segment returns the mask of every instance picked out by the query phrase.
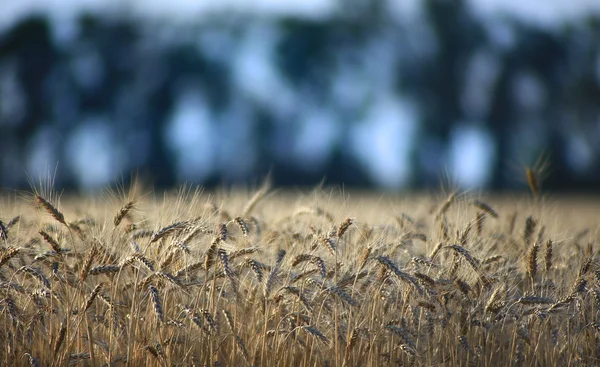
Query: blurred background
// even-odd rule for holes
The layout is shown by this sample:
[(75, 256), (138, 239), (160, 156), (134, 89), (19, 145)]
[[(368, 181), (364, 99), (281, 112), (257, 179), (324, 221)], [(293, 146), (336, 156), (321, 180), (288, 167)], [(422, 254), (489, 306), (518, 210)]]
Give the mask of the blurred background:
[(161, 189), (187, 182), (206, 185), (256, 183), (269, 172), (276, 186), (311, 186), (325, 178), (328, 184), (387, 190), (437, 188), (446, 180), (465, 189), (505, 190), (526, 187), (524, 171), (527, 166), (542, 170), (543, 189), (561, 191), (597, 191), (600, 186), (600, 1), (594, 0), (168, 0), (2, 0), (0, 15), (0, 187), (28, 188), (28, 181), (57, 168), (55, 186), (69, 190), (94, 191), (120, 180), (129, 181), (132, 171)]

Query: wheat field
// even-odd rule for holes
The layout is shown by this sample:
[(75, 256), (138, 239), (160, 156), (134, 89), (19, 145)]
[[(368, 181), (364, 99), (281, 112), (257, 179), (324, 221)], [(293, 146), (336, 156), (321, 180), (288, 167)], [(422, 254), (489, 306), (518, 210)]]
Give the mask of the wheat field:
[(306, 192), (271, 192), (265, 184), (255, 190), (224, 190), (212, 192), (187, 188), (163, 195), (145, 193), (140, 189), (116, 190), (95, 198), (60, 197), (50, 189), (1, 196), (0, 233), (0, 360), (2, 365), (81, 366), (467, 366), (591, 366), (600, 364), (600, 274), (597, 256), (599, 200), (510, 194), (491, 196), (469, 193), (396, 195), (317, 189)]

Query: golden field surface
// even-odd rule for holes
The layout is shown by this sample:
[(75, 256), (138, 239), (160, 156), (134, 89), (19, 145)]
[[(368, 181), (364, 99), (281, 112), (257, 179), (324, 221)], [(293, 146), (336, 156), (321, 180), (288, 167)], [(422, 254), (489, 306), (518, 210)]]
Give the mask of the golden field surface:
[(0, 365), (180, 366), (591, 366), (600, 364), (600, 272), (598, 257), (600, 199), (516, 195), (492, 196), (465, 193), (428, 195), (411, 193), (395, 195), (316, 189), (310, 192), (270, 192), (265, 185), (255, 191), (208, 192), (186, 189), (163, 195), (120, 191), (93, 198), (60, 197), (49, 190), (27, 194), (6, 194), (0, 198)]

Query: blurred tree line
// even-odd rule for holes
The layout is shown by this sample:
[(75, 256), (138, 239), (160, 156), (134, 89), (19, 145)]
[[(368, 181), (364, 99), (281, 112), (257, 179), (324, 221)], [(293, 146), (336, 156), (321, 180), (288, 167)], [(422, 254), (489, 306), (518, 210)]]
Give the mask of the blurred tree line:
[[(228, 111), (237, 111), (239, 124), (248, 124), (253, 158), (246, 169), (230, 175), (241, 153), (221, 148), (216, 155), (233, 155), (228, 161), (217, 158), (213, 168), (197, 178), (206, 185), (228, 182), (254, 182), (271, 170), (275, 185), (311, 185), (326, 177), (328, 182), (360, 187), (377, 184), (349, 148), (349, 135), (382, 88), (411, 102), (417, 112), (415, 144), (409, 155), (411, 173), (409, 187), (437, 187), (446, 162), (447, 145), (458, 125), (473, 126), (492, 135), (494, 145), (487, 188), (502, 189), (516, 186), (515, 178), (542, 153), (550, 157), (551, 168), (547, 173), (547, 188), (573, 190), (600, 188), (600, 23), (596, 16), (551, 31), (506, 18), (494, 20), (476, 18), (464, 1), (426, 0), (421, 18), (409, 22), (392, 15), (382, 1), (360, 2), (331, 17), (319, 20), (288, 17), (266, 19), (224, 15), (190, 25), (164, 24), (126, 17), (114, 18), (90, 14), (80, 16), (71, 34), (40, 15), (23, 19), (0, 35), (0, 186), (27, 187), (26, 171), (33, 169), (32, 152), (38, 149), (38, 160), (45, 158), (50, 166), (59, 160), (57, 186), (74, 189), (83, 183), (70, 163), (69, 141), (82, 122), (99, 117), (108, 131), (110, 149), (118, 153), (108, 166), (119, 164), (105, 172), (114, 176), (135, 170), (159, 187), (169, 187), (190, 176), (178, 176), (177, 153), (169, 145), (166, 130), (184, 90), (199, 90), (211, 116), (219, 116), (212, 124), (210, 141), (228, 141), (228, 130), (242, 125), (225, 125)], [(292, 143), (307, 111), (312, 105), (331, 112), (340, 126), (335, 139), (331, 139), (326, 157), (316, 168), (302, 168), (275, 147)], [(280, 79), (268, 85), (286, 85), (293, 99), (279, 102), (278, 90), (252, 93), (256, 81), (246, 81), (238, 63), (239, 49), (263, 44)], [(360, 79), (358, 85), (368, 85), (360, 94), (338, 80), (349, 75)], [(92, 168), (98, 164), (94, 158), (87, 163)], [(247, 82), (249, 90), (239, 90)], [(266, 70), (267, 79), (274, 71)]]

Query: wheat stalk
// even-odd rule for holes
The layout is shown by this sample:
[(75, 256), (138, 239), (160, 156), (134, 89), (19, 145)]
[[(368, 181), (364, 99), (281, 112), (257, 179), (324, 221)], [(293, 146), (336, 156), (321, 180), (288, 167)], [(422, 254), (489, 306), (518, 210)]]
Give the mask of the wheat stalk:
[(20, 221), (21, 217), (22, 216), (18, 215), (14, 217), (6, 224), (6, 230), (9, 230), (14, 226)]
[(537, 243), (534, 243), (529, 252), (527, 258), (527, 272), (529, 276), (531, 279), (532, 285), (534, 284), (537, 271), (537, 261), (539, 246)]
[(249, 234), (249, 229), (246, 222), (243, 218), (238, 216), (234, 218), (235, 223), (238, 225), (243, 235), (243, 236), (247, 237)]
[(347, 217), (349, 218), (345, 218), (343, 222), (339, 225), (336, 232), (336, 236), (338, 240), (344, 235), (351, 225), (355, 222), (354, 218), (353, 218)]
[(8, 242), (8, 230), (7, 228), (1, 220), (0, 221), (0, 239), (6, 242), (7, 240)]
[(186, 228), (189, 222), (185, 221), (179, 221), (171, 224), (160, 229), (152, 234), (152, 236), (149, 243), (153, 243), (165, 237), (173, 234), (176, 232)]
[(472, 202), (472, 206), (473, 205), (482, 211), (491, 216), (494, 218), (498, 218), (499, 216), (497, 212), (489, 205), (486, 203), (479, 200), (475, 200)]
[(264, 287), (264, 293), (265, 299), (269, 297), (271, 290), (277, 278), (279, 270), (281, 266), (283, 259), (287, 252), (282, 249), (278, 251), (277, 256), (275, 263), (270, 272), (266, 280)]
[(5, 249), (4, 248), (0, 254), (0, 267), (7, 263), (8, 261), (18, 255), (21, 250), (20, 248), (8, 247), (10, 248)]
[(154, 310), (157, 316), (158, 319), (162, 324), (164, 321), (163, 309), (162, 304), (159, 295), (158, 289), (153, 285), (149, 285), (148, 288), (150, 294), (152, 299), (153, 307), (154, 305)]
[(34, 197), (36, 202), (48, 213), (56, 220), (60, 223), (68, 227), (67, 223), (65, 222), (64, 215), (54, 206), (48, 201), (40, 195), (36, 194)]
[(526, 169), (526, 176), (527, 182), (533, 196), (537, 197), (539, 193), (539, 181), (533, 169), (528, 167)]
[(130, 214), (130, 211), (134, 208), (135, 202), (133, 201), (129, 201), (121, 207), (113, 219), (113, 221), (114, 227), (118, 227), (121, 222), (124, 218), (129, 218)]
[(104, 284), (102, 283), (98, 283), (100, 284), (96, 285), (90, 294), (85, 303), (83, 307), (83, 311), (81, 312), (85, 313), (91, 306), (97, 296), (104, 286)]

